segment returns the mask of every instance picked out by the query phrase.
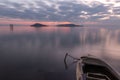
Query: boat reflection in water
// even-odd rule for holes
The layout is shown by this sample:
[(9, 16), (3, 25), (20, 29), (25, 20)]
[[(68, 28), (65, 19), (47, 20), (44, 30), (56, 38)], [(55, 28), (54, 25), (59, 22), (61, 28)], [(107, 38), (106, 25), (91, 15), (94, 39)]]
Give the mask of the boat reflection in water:
[(68, 54), (67, 52), (64, 59), (64, 60), (66, 68), (67, 68), (67, 63), (66, 62), (67, 56), (68, 56), (74, 59), (74, 62), (72, 63), (77, 63), (76, 68), (76, 80), (120, 80), (120, 75), (109, 65), (104, 61), (99, 59), (92, 56), (87, 55), (89, 56), (83, 56), (79, 59), (73, 57), (69, 55)]

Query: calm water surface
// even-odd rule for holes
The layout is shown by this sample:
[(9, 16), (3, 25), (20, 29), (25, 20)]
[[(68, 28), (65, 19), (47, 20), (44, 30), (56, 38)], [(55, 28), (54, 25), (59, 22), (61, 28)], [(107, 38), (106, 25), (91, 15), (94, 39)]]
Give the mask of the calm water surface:
[[(68, 70), (65, 70), (64, 63), (63, 58), (64, 60), (65, 53), (67, 52), (71, 55), (78, 58), (81, 56), (90, 54), (91, 55), (95, 56), (104, 60), (110, 64), (119, 74), (120, 72), (120, 28), (118, 27), (83, 27), (79, 28), (77, 27), (73, 28), (67, 27), (45, 27), (37, 28), (26, 26), (17, 26), (13, 27), (5, 26), (1, 26), (0, 29), (0, 80), (75, 80), (75, 64), (71, 65)], [(68, 62), (70, 63), (73, 59), (69, 59)]]

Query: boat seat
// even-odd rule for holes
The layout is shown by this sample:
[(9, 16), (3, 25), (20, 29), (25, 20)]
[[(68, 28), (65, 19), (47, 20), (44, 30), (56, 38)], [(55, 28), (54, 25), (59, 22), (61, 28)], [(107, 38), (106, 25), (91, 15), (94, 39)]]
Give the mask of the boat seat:
[(87, 73), (87, 80), (112, 80), (108, 78), (107, 75), (106, 75), (99, 73)]

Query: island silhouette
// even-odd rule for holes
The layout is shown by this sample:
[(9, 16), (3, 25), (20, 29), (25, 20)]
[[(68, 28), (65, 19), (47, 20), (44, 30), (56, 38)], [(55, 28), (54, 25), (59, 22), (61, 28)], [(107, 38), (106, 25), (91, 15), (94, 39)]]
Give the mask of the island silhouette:
[(73, 24), (59, 24), (55, 26), (64, 27), (83, 27), (83, 25), (79, 25)]
[(36, 23), (32, 25), (29, 26), (36, 27), (43, 27), (48, 26), (40, 23)]
[[(63, 27), (83, 27), (83, 25), (78, 25), (74, 24), (70, 23), (72, 24), (59, 24), (54, 26)], [(36, 27), (45, 27), (50, 25), (47, 25), (39, 23), (35, 23), (35, 24), (29, 26)]]

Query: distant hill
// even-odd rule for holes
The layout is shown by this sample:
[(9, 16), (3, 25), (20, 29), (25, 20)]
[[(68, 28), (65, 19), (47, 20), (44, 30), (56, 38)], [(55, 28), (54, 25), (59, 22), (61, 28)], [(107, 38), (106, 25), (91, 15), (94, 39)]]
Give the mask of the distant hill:
[(83, 25), (79, 25), (73, 24), (60, 24), (55, 26), (64, 27), (83, 27)]
[(34, 24), (30, 26), (35, 27), (39, 27), (48, 26), (43, 24), (37, 23)]

